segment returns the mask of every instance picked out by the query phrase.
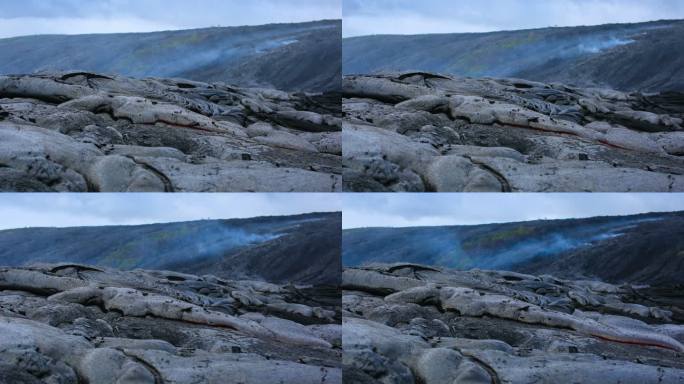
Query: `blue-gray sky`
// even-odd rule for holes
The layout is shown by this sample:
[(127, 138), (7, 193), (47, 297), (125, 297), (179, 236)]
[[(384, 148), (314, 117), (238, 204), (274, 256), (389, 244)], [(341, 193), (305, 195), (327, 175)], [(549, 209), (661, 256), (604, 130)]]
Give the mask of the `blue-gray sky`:
[(640, 213), (684, 210), (684, 194), (657, 194), (635, 193), (597, 194), (561, 194), (549, 193), (527, 194), (454, 194), (443, 193), (439, 194), (344, 194), (342, 200), (344, 228), (373, 227), (395, 227), (449, 225), (463, 225), (534, 220), (590, 217), (604, 215), (623, 215)]
[(222, 219), (277, 215), (287, 215), (314, 212), (341, 211), (341, 201), (339, 195), (290, 193), (274, 194), (267, 193), (253, 194), (41, 194), (17, 193), (15, 194), (0, 194), (0, 229), (31, 227), (56, 227), (142, 224), (209, 219)]
[(272, 23), (301, 22), (324, 19), (341, 19), (341, 0), (131, 0), (0, 0), (0, 38), (18, 36), (40, 34), (71, 34), (94, 33), (137, 32), (198, 28), (218, 26), (258, 25)]
[(563, 26), (592, 25), (611, 23), (637, 22), (664, 19), (684, 18), (684, 1), (678, 0), (420, 0), (343, 0), (343, 33), (345, 37), (376, 34), (411, 34), (465, 32), (480, 32)]

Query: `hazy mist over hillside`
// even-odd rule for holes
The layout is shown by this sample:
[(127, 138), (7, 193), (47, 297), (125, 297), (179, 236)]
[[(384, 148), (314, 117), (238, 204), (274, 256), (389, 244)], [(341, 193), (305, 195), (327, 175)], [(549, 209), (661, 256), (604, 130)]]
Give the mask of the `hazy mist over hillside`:
[(674, 284), (681, 281), (681, 264), (679, 260), (684, 252), (684, 213), (678, 212), (549, 221), (542, 220), (526, 222), (464, 226), (410, 227), (400, 228), (368, 228), (348, 229), (343, 231), (343, 265), (357, 266), (373, 263), (406, 262), (467, 270), (475, 268), (546, 273), (561, 277), (591, 277), (614, 282), (637, 281)]
[(140, 78), (149, 77), (174, 77), (207, 82), (224, 82), (244, 86), (272, 87), (296, 91), (326, 91), (339, 89), (341, 24), (339, 0), (314, 1), (306, 0), (266, 0), (255, 2), (200, 0), (195, 2), (146, 0), (142, 1), (116, 0), (89, 2), (77, 0), (17, 1), (9, 0), (3, 6), (3, 12), (0, 16), (0, 53), (0, 74), (31, 74), (78, 70)]
[(409, 71), (423, 71), (470, 77), (513, 77), (546, 82), (559, 82), (579, 86), (599, 86), (628, 91), (639, 90), (649, 91), (684, 90), (682, 52), (684, 8), (681, 2), (666, 0), (635, 1), (595, 0), (546, 1), (496, 0), (456, 3), (432, 0), (418, 4), (406, 1), (368, 1), (344, 0), (344, 47), (343, 70), (344, 74), (370, 74)]
[(537, 81), (558, 82), (581, 86), (605, 86), (622, 90), (640, 90), (655, 91), (684, 89), (683, 55), (684, 25), (681, 21), (659, 21), (637, 24), (618, 24), (584, 27), (565, 27), (482, 33), (402, 35), (382, 35), (348, 38), (344, 39), (343, 70), (345, 74), (366, 74), (415, 70), (473, 77), (514, 77)]
[(141, 78), (148, 77), (175, 77), (207, 82), (218, 81), (246, 86), (262, 86), (290, 90), (327, 91), (339, 89), (340, 59), (341, 55), (340, 42), (341, 29), (340, 22), (334, 20), (296, 24), (278, 24), (250, 27), (230, 27), (129, 34), (53, 35), (46, 35), (0, 39), (0, 65), (0, 74), (27, 74), (79, 70)]
[(338, 280), (341, 218), (340, 213), (313, 213), (304, 215), (260, 217), (246, 219), (210, 220), (129, 226), (115, 226), (52, 228), (20, 228), (0, 231), (0, 266), (24, 266), (39, 263), (78, 263), (127, 270), (135, 269), (170, 270), (192, 273), (211, 274), (228, 278), (257, 278), (269, 281), (335, 284)]

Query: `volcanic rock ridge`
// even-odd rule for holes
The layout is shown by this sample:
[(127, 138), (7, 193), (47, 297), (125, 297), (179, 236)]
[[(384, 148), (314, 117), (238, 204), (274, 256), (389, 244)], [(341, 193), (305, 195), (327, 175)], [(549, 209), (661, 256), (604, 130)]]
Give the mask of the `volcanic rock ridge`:
[(579, 88), (557, 83), (544, 83), (512, 78), (465, 78), (426, 72), (407, 72), (381, 75), (351, 75), (343, 77), (343, 169), (344, 189), (348, 191), (525, 192), (671, 192), (684, 191), (684, 94), (673, 91), (658, 93), (625, 92), (599, 88)]
[(341, 189), (341, 139), (340, 100), (338, 93), (290, 93), (268, 88), (240, 88), (221, 83), (205, 83), (179, 79), (157, 78), (138, 79), (84, 72), (64, 72), (38, 75), (0, 76), (0, 191), (115, 192), (138, 191), (195, 192), (280, 192), (303, 191), (333, 192)]
[(593, 280), (562, 280), (549, 275), (530, 275), (512, 272), (479, 270), (459, 271), (414, 264), (374, 264), (361, 268), (346, 268), (343, 273), (343, 366), (345, 383), (429, 384), (440, 383), (559, 383), (563, 382), (644, 384), (649, 383), (678, 383), (684, 381), (684, 296), (681, 290), (657, 291), (645, 286), (627, 284), (615, 285)]
[(205, 383), (341, 383), (341, 316), (339, 289), (308, 286), (276, 285), (262, 281), (228, 280), (209, 275), (199, 276), (159, 270), (123, 271), (76, 264), (63, 263), (19, 268), (0, 268), (0, 343), (0, 380), (4, 383)]

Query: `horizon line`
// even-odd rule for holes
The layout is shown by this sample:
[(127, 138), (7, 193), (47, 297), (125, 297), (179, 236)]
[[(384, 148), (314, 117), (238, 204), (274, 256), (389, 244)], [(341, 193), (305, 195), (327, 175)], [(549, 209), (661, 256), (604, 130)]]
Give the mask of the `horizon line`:
[(439, 36), (459, 34), (467, 35), (468, 34), (480, 34), (503, 33), (533, 31), (548, 29), (577, 28), (588, 27), (594, 27), (614, 25), (631, 25), (655, 23), (684, 22), (684, 18), (677, 18), (673, 19), (661, 19), (633, 22), (618, 22), (598, 24), (584, 24), (560, 26), (561, 25), (552, 25), (544, 27), (535, 27), (515, 29), (499, 29), (484, 31), (438, 32), (412, 33), (381, 33), (357, 35), (344, 36), (344, 27), (342, 40), (348, 39), (371, 37), (387, 37), (410, 36)]
[(485, 222), (474, 224), (446, 224), (424, 225), (409, 225), (387, 226), (352, 227), (345, 228), (343, 223), (342, 231), (360, 229), (395, 229), (418, 228), (436, 228), (440, 227), (473, 226), (503, 224), (526, 223), (537, 221), (550, 221), (573, 220), (597, 218), (608, 218), (623, 217), (658, 214), (669, 214), (684, 213), (684, 210), (667, 210), (659, 211), (655, 210), (639, 213), (617, 214), (596, 215), (590, 216), (566, 217), (542, 218), (537, 218), (515, 221), (497, 221)]
[(343, 19), (313, 19), (315, 20), (286, 22), (276, 22), (261, 24), (222, 25), (217, 25), (202, 27), (198, 27), (171, 29), (137, 32), (100, 32), (78, 33), (46, 33), (0, 37), (0, 40), (24, 38), (29, 37), (47, 37), (70, 36), (116, 35), (152, 34), (159, 33), (206, 30), (215, 29), (241, 28), (250, 27), (260, 27), (286, 25), (307, 24), (325, 22), (341, 22)]
[(129, 227), (155, 225), (186, 223), (192, 223), (206, 221), (247, 220), (265, 218), (277, 218), (298, 216), (322, 214), (342, 213), (342, 211), (312, 211), (310, 212), (306, 212), (290, 214), (261, 215), (245, 217), (219, 218), (209, 218), (185, 220), (173, 221), (164, 221), (133, 224), (110, 224), (74, 226), (31, 226), (8, 228), (0, 228), (0, 232), (27, 229), (57, 229), (80, 228), (122, 227)]

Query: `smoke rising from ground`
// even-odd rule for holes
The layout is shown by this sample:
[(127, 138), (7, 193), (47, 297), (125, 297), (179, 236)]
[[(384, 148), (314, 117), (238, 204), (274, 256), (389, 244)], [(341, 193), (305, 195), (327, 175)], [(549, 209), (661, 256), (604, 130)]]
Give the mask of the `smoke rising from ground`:
[(480, 227), (433, 227), (386, 229), (357, 229), (344, 231), (343, 240), (343, 261), (345, 266), (356, 266), (374, 262), (393, 262), (400, 261), (442, 266), (466, 270), (474, 268), (511, 270), (516, 266), (542, 258), (555, 258), (566, 252), (577, 251), (624, 235), (642, 223), (660, 220), (656, 218), (613, 218), (606, 222), (592, 223), (576, 227), (563, 225), (552, 228), (523, 223), (512, 223), (488, 229)]

